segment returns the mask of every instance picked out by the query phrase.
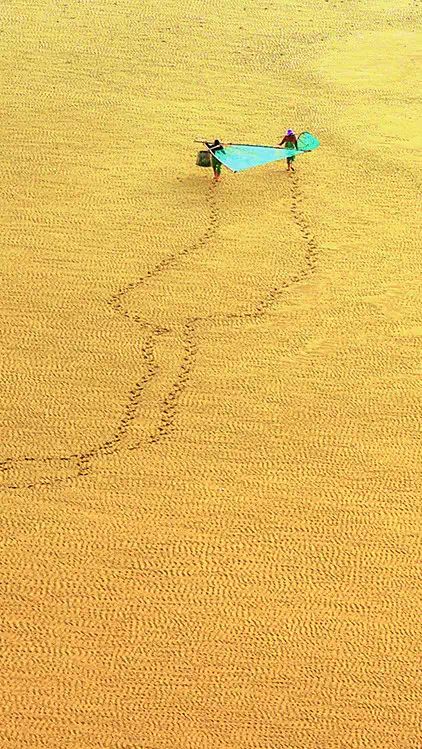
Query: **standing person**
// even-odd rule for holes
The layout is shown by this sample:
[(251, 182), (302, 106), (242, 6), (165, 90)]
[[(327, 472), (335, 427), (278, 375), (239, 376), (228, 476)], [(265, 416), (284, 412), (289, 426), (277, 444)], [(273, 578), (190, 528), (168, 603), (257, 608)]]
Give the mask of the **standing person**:
[(206, 142), (206, 144), (211, 152), (211, 162), (213, 170), (214, 176), (215, 181), (219, 181), (221, 173), (221, 168), (222, 164), (219, 160), (214, 157), (214, 152), (220, 150), (224, 151), (224, 145), (216, 138), (212, 144)]
[[(282, 140), (278, 145), (282, 148), (283, 146), (288, 149), (294, 149), (298, 150), (297, 138), (293, 130), (288, 129), (285, 135)], [(287, 171), (295, 171), (293, 165), (294, 160), (296, 156), (288, 156), (287, 159)]]

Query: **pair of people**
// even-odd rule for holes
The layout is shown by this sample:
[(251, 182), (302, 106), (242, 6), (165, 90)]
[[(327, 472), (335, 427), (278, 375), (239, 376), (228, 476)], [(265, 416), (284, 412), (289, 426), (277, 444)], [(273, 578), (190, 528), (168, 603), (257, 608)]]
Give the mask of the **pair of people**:
[[(216, 138), (213, 143), (206, 143), (211, 153), (211, 163), (215, 181), (219, 181), (221, 174), (221, 162), (213, 155), (217, 151), (224, 150), (224, 145)], [(294, 149), (298, 150), (297, 137), (292, 129), (288, 129), (284, 137), (278, 145), (280, 147), (284, 147), (288, 149)], [(287, 171), (295, 171), (293, 164), (296, 156), (289, 156), (287, 159)]]

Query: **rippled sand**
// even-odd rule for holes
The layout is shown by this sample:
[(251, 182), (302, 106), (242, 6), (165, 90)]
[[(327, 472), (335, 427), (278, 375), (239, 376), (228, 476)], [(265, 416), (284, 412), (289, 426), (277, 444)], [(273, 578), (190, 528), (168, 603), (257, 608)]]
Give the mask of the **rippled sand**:
[[(0, 17), (1, 253), (2, 340), (1, 377), (2, 656), (1, 749), (410, 749), (418, 748), (418, 552), (420, 472), (421, 241), (419, 228), (420, 126), (420, 1), (234, 0), (229, 3), (118, 0), (3, 0)], [(273, 143), (290, 127), (318, 134), (322, 148), (298, 160), (294, 176), (279, 163), (211, 183), (209, 171), (195, 167), (196, 136)]]

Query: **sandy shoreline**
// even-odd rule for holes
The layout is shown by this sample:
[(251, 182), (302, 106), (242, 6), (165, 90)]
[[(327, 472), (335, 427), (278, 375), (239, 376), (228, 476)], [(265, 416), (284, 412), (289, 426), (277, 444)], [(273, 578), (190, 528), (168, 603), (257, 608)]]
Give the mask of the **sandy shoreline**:
[[(415, 2), (316, 2), (238, 2), (206, 8), (192, 0), (181, 10), (177, 2), (35, 1), (28, 6), (9, 0), (2, 11), (0, 68), (2, 321), (0, 478), (3, 528), (3, 696), (0, 744), (6, 748), (258, 749), (414, 749), (418, 748), (417, 605), (420, 385), (420, 115), (417, 81), (420, 10)], [(289, 127), (316, 132), (322, 147), (300, 160), (294, 176), (278, 164), (223, 178), (217, 187), (195, 163), (197, 137), (273, 142)]]

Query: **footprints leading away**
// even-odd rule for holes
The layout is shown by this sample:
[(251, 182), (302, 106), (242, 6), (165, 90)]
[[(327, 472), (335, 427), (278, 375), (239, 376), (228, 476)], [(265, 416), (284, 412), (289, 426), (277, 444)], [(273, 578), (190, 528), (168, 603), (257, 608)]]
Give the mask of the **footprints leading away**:
[(298, 179), (295, 174), (288, 180), (291, 193), (291, 215), (302, 237), (305, 249), (303, 266), (294, 274), (288, 277), (279, 285), (269, 289), (265, 296), (260, 299), (252, 310), (227, 315), (192, 317), (184, 320), (181, 332), (182, 349), (179, 368), (175, 380), (161, 402), (158, 418), (155, 427), (141, 438), (131, 439), (131, 428), (140, 418), (144, 392), (158, 372), (157, 349), (160, 337), (175, 334), (171, 329), (161, 327), (152, 320), (146, 320), (128, 310), (125, 305), (125, 297), (134, 289), (144, 287), (146, 291), (150, 280), (177, 266), (193, 252), (203, 249), (213, 238), (218, 227), (219, 217), (214, 182), (210, 186), (207, 198), (209, 219), (204, 234), (193, 244), (165, 257), (141, 277), (121, 288), (107, 302), (113, 311), (135, 322), (145, 333), (142, 349), (143, 369), (138, 381), (132, 385), (122, 409), (122, 415), (112, 435), (104, 442), (93, 446), (87, 451), (74, 453), (69, 455), (39, 458), (30, 456), (19, 458), (9, 458), (0, 463), (0, 488), (15, 489), (48, 486), (69, 482), (89, 474), (96, 459), (110, 455), (122, 449), (137, 450), (156, 444), (170, 436), (175, 426), (180, 398), (188, 386), (196, 355), (196, 329), (199, 324), (217, 324), (232, 325), (261, 318), (273, 307), (287, 288), (307, 278), (315, 271), (318, 257), (318, 246), (302, 209), (303, 197)]

